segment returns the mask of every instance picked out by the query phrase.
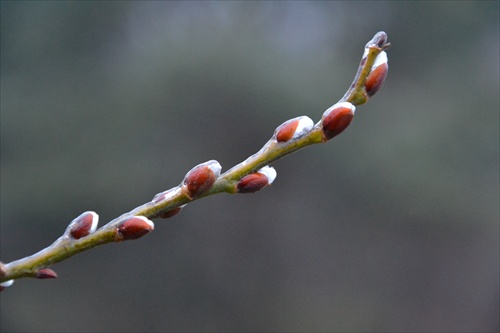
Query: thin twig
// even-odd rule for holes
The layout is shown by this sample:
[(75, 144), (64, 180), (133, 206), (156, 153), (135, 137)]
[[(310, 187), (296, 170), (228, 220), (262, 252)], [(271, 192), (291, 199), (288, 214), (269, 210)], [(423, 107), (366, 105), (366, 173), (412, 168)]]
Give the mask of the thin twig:
[(41, 279), (58, 277), (56, 273), (48, 267), (96, 246), (108, 243), (139, 238), (153, 230), (154, 226), (150, 219), (171, 217), (179, 212), (186, 204), (201, 198), (219, 193), (250, 193), (255, 192), (271, 184), (276, 175), (275, 170), (267, 165), (285, 156), (310, 145), (326, 142), (343, 131), (350, 123), (354, 115), (355, 107), (364, 103), (380, 89), (384, 82), (388, 70), (387, 57), (385, 51), (390, 45), (384, 32), (379, 32), (367, 43), (354, 81), (342, 99), (324, 112), (323, 116), (315, 125), (310, 118), (304, 116), (292, 119), (279, 126), (272, 137), (261, 150), (224, 173), (220, 174), (221, 168), (217, 161), (209, 161), (199, 165), (188, 172), (181, 184), (167, 191), (158, 194), (150, 201), (118, 217), (96, 230), (98, 216), (93, 212), (85, 212), (71, 222), (62, 236), (51, 245), (35, 254), (6, 264), (0, 263), (0, 289), (10, 286), (15, 279), (33, 277)]

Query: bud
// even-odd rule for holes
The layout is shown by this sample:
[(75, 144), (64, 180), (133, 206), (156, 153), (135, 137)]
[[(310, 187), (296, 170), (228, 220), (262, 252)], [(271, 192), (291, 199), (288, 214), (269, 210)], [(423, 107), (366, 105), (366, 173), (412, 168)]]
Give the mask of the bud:
[(188, 172), (184, 178), (182, 187), (183, 191), (187, 194), (190, 199), (192, 199), (199, 196), (211, 188), (214, 183), (219, 176), (221, 170), (221, 166), (216, 160), (211, 160), (195, 167)]
[(374, 47), (376, 47), (384, 49), (388, 47), (389, 43), (387, 43), (387, 34), (383, 31), (379, 31), (381, 32), (376, 33), (372, 39), (366, 44), (365, 48)]
[(117, 233), (114, 241), (130, 240), (137, 239), (152, 231), (154, 228), (154, 223), (145, 217), (143, 216), (135, 216), (125, 220), (121, 222), (117, 229)]
[(57, 273), (51, 269), (49, 268), (43, 268), (45, 269), (41, 269), (36, 272), (36, 276), (35, 277), (39, 279), (44, 279), (57, 278)]
[(5, 282), (0, 283), (0, 292), (4, 290), (4, 289), (9, 287), (13, 284), (15, 280), (11, 279), (12, 280), (3, 281)]
[(279, 142), (286, 142), (293, 138), (297, 138), (309, 132), (312, 128), (314, 124), (310, 118), (306, 116), (302, 116), (287, 121), (281, 125), (277, 128), (274, 135), (278, 143)]
[(348, 127), (351, 122), (355, 112), (355, 107), (352, 103), (346, 102), (342, 102), (334, 105), (325, 111), (322, 118), (322, 128), (325, 139), (329, 140), (336, 136), (342, 132)]
[(180, 206), (168, 211), (160, 213), (158, 216), (160, 218), (170, 218), (176, 215), (182, 210), (183, 206)]
[(248, 175), (244, 177), (237, 183), (236, 188), (238, 193), (253, 193), (258, 191), (267, 186), (272, 184), (272, 183), (276, 177), (277, 173), (273, 167), (266, 166), (253, 173)]
[(70, 234), (73, 239), (79, 239), (88, 235), (96, 230), (98, 222), (99, 217), (96, 213), (92, 211), (88, 211), (83, 213), (72, 221), (69, 225), (66, 232)]
[(365, 81), (365, 86), (366, 92), (369, 97), (372, 97), (383, 85), (388, 72), (388, 60), (386, 52), (382, 51), (377, 57), (373, 65), (372, 66), (371, 71), (368, 75)]

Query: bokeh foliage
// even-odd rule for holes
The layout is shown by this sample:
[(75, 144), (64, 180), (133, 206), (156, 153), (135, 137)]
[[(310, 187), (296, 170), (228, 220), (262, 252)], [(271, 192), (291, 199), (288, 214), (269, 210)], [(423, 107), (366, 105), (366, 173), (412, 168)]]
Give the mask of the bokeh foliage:
[(40, 250), (61, 234), (68, 222), (85, 210), (96, 210), (103, 223), (151, 199), (154, 194), (178, 184), (191, 166), (216, 158), (225, 170), (258, 150), (282, 121), (304, 114), (317, 121), (325, 109), (341, 97), (352, 80), (365, 43), (379, 30), (386, 31), (393, 46), (388, 50), (390, 71), (384, 88), (366, 105), (361, 107), (348, 130), (328, 144), (306, 149), (275, 163), (279, 175), (272, 187), (255, 195), (215, 196), (193, 203), (172, 220), (157, 221), (154, 233), (139, 241), (97, 248), (55, 266), (60, 277), (54, 281), (21, 280), (1, 294), (1, 331), (289, 331), (494, 331), (499, 327), (499, 2), (1, 2), (1, 199), (1, 260), (10, 261)]

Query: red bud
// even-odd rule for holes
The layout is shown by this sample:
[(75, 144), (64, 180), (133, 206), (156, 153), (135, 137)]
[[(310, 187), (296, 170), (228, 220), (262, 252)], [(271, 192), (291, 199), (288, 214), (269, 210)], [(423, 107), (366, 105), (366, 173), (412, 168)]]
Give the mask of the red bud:
[(190, 173), (188, 177), (187, 176), (184, 182), (187, 189), (189, 196), (193, 198), (198, 196), (208, 190), (212, 186), (216, 179), (212, 171), (207, 167), (203, 167), (195, 170)]
[(253, 173), (242, 178), (237, 184), (237, 189), (239, 193), (253, 193), (258, 191), (268, 185), (268, 180), (266, 176), (260, 173)]
[(366, 92), (369, 97), (373, 96), (378, 90), (382, 87), (388, 72), (388, 58), (386, 52), (382, 51), (376, 58), (372, 66), (371, 71), (368, 75), (365, 81), (365, 86)]
[(160, 218), (170, 218), (178, 214), (182, 209), (182, 207), (179, 207), (175, 208), (166, 212), (161, 213), (157, 216)]
[(43, 268), (45, 269), (41, 269), (36, 272), (36, 278), (40, 279), (44, 279), (57, 278), (57, 273), (51, 269), (49, 268)]
[(326, 139), (329, 140), (341, 133), (348, 127), (354, 117), (355, 107), (354, 105), (348, 102), (343, 102), (334, 105), (324, 113), (322, 121), (323, 133)]
[(365, 84), (366, 92), (370, 98), (382, 87), (388, 72), (388, 65), (389, 64), (385, 63), (380, 65), (370, 72), (366, 79)]
[(74, 239), (79, 239), (86, 236), (95, 231), (98, 221), (98, 215), (94, 212), (85, 212), (72, 221), (68, 227), (69, 233)]
[(117, 231), (117, 235), (116, 241), (137, 239), (145, 235), (150, 232), (154, 229), (154, 225), (152, 221), (143, 216), (134, 216), (136, 217), (129, 218), (125, 220), (118, 226)]
[(276, 172), (274, 168), (267, 166), (262, 168), (257, 172), (248, 175), (244, 177), (237, 183), (236, 188), (238, 193), (252, 193), (256, 192), (269, 185), (273, 182), (276, 177)]
[(277, 129), (276, 138), (277, 142), (285, 142), (291, 139), (293, 136), (296, 130), (299, 123), (299, 119), (293, 119), (295, 120), (288, 121), (286, 122)]
[(184, 179), (183, 184), (183, 189), (190, 198), (192, 199), (202, 194), (211, 188), (214, 183), (220, 174), (221, 168), (220, 164), (216, 161), (213, 160), (208, 162), (201, 164), (197, 166), (188, 172)]
[(313, 126), (313, 122), (308, 116), (302, 116), (289, 120), (278, 127), (275, 132), (275, 137), (277, 142), (286, 142), (293, 138), (299, 137), (310, 131)]

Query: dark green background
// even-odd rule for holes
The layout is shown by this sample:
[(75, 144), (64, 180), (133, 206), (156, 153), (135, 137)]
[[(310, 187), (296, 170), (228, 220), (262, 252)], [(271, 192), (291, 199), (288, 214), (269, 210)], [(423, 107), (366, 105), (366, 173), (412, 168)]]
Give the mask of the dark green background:
[(189, 169), (199, 163), (216, 158), (226, 170), (261, 148), (279, 124), (293, 117), (307, 115), (317, 122), (325, 109), (342, 97), (352, 80), (367, 41), (379, 30), (386, 31), (393, 46), (388, 50), (390, 69), (386, 85), (368, 104), (361, 106), (347, 131), (327, 144), (310, 147), (275, 163), (278, 176), (272, 187), (253, 195), (217, 195), (191, 204), (172, 220), (156, 220), (156, 230), (141, 240), (99, 247), (53, 266), (60, 276), (55, 280), (22, 279), (1, 294), (1, 330), (22, 332), (131, 331), (326, 331), (331, 332), (394, 331), (496, 331), (499, 323), (499, 2), (7, 2), (1, 1), (1, 258), (5, 263), (32, 254), (53, 242), (72, 219), (87, 209), (99, 213), (101, 224), (151, 199), (154, 194), (177, 185)]

